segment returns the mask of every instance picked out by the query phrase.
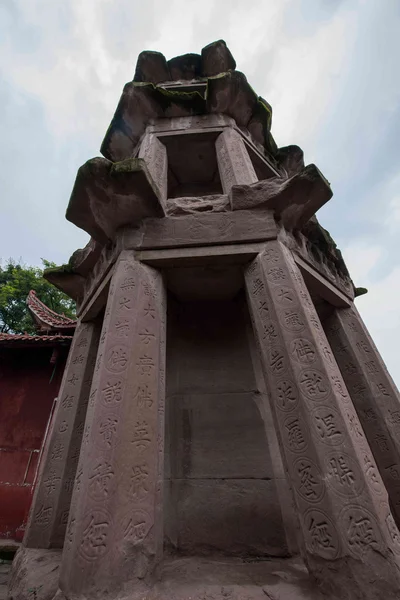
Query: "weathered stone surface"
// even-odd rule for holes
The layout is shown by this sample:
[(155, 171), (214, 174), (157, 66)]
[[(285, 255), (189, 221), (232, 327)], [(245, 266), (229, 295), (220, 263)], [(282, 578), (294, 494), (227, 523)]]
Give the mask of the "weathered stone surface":
[(152, 84), (145, 84), (138, 82), (132, 82), (125, 85), (119, 104), (101, 146), (101, 152), (105, 158), (115, 162), (130, 158), (133, 154), (150, 121), (157, 118), (183, 117), (206, 112), (205, 100), (197, 92), (183, 93), (165, 90)]
[[(400, 536), (389, 509), (387, 494), (348, 393), (300, 273), (289, 251), (277, 241), (266, 244), (265, 251), (246, 269), (246, 284), (258, 346), (268, 392), (271, 396), (286, 466), (294, 492), (304, 543), (303, 554), (311, 573), (328, 589), (340, 591), (341, 598), (396, 598), (400, 588), (400, 572), (399, 568)], [(374, 588), (369, 584), (374, 579)]]
[(184, 55), (178, 56), (173, 58), (168, 61), (168, 67), (173, 81), (184, 80), (191, 80), (197, 78), (201, 75), (201, 56), (193, 53), (189, 53)]
[(111, 285), (90, 395), (84, 435), (72, 500), (64, 549), (61, 577), (61, 588), (67, 597), (73, 594), (85, 594), (119, 588), (126, 580), (150, 576), (162, 553), (163, 533), (162, 496), (163, 480), (165, 353), (165, 315), (166, 305), (161, 275), (150, 268), (135, 261), (132, 253), (124, 253), (117, 264)]
[(353, 306), (348, 309), (335, 310), (324, 324), (326, 333), (350, 394), (388, 493), (392, 512), (398, 526), (400, 525), (400, 395), (356, 308)]
[(139, 82), (150, 82), (156, 84), (166, 81), (170, 81), (171, 77), (165, 56), (162, 53), (153, 51), (142, 51), (138, 57), (134, 78), (134, 81)]
[(247, 127), (253, 139), (258, 143), (265, 147), (273, 156), (276, 152), (276, 145), (270, 141), (273, 139), (270, 133), (272, 120), (272, 108), (268, 102), (262, 98), (260, 96), (252, 113), (252, 115)]
[(21, 547), (17, 552), (13, 561), (11, 575), (9, 582), (8, 593), (9, 600), (26, 600), (31, 597), (37, 600), (52, 600), (56, 594), (58, 589), (58, 583), (61, 554), (61, 550), (47, 550)]
[(141, 143), (138, 157), (144, 160), (154, 183), (157, 192), (157, 196), (165, 210), (165, 204), (167, 199), (168, 187), (167, 173), (168, 169), (167, 151), (165, 145), (153, 134), (150, 133), (145, 135)]
[(58, 397), (57, 406), (41, 463), (39, 478), (36, 486), (24, 539), (24, 546), (32, 548), (62, 548), (69, 514), (69, 508), (80, 451), (85, 422), (86, 412), (100, 332), (98, 325), (91, 323), (78, 323), (66, 365)]
[(244, 210), (259, 207), (263, 207), (274, 210), (276, 217), (280, 219), (287, 230), (300, 229), (332, 196), (330, 185), (317, 168), (313, 165), (308, 165), (302, 172), (288, 179), (274, 178), (261, 181), (249, 186), (234, 186), (231, 191), (231, 202), (232, 210)]
[(289, 178), (296, 174), (300, 173), (305, 167), (303, 150), (299, 146), (293, 145), (288, 146), (279, 148), (276, 154), (276, 158), (280, 165), (284, 168)]
[(102, 249), (102, 244), (91, 238), (87, 245), (82, 249), (77, 250), (70, 256), (69, 265), (74, 272), (84, 277), (91, 272), (100, 256)]
[(267, 211), (237, 211), (224, 213), (207, 213), (182, 217), (167, 217), (163, 219), (146, 219), (143, 225), (143, 239), (139, 240), (133, 235), (135, 247), (146, 248), (167, 248), (183, 246), (190, 246), (258, 241), (275, 238), (277, 234), (276, 224), (271, 213)]
[(216, 148), (219, 171), (224, 194), (228, 194), (234, 185), (250, 185), (257, 181), (257, 176), (242, 138), (239, 133), (232, 128), (225, 128), (216, 141)]
[(210, 77), (215, 76), (221, 73), (224, 73), (230, 70), (235, 70), (236, 66), (236, 63), (224, 40), (219, 40), (204, 47), (201, 53), (201, 69), (203, 77)]
[(100, 242), (104, 243), (113, 238), (117, 229), (125, 225), (133, 225), (150, 216), (164, 216), (162, 198), (157, 197), (158, 190), (150, 174), (145, 160), (141, 158), (128, 160), (113, 164), (103, 158), (96, 158), (87, 162), (79, 169), (67, 210), (66, 218), (89, 233), (92, 237)]
[(209, 79), (207, 93), (207, 110), (211, 113), (222, 113), (226, 114), (234, 119), (239, 127), (246, 127), (249, 122), (253, 112), (257, 105), (258, 100), (257, 96), (248, 83), (244, 74), (237, 71), (232, 71)]
[(209, 196), (197, 197), (184, 197), (169, 199), (166, 206), (167, 214), (171, 216), (176, 216), (200, 213), (209, 212), (226, 212), (229, 210), (230, 206), (229, 200), (227, 195), (207, 195)]
[(69, 265), (61, 265), (63, 266), (49, 268), (45, 269), (43, 276), (50, 283), (65, 293), (73, 299), (78, 302), (83, 298), (85, 279), (83, 276), (73, 272), (73, 268)]

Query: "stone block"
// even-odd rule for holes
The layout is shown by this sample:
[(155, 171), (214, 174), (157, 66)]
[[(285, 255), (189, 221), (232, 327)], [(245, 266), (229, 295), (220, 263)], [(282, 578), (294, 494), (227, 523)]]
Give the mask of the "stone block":
[(234, 185), (250, 185), (256, 182), (258, 178), (256, 174), (245, 144), (240, 134), (232, 128), (225, 128), (223, 132), (218, 137), (215, 144), (216, 148), (219, 171), (224, 194), (228, 194)]
[(236, 69), (236, 63), (224, 40), (219, 40), (204, 47), (201, 53), (201, 66), (202, 76), (207, 77), (212, 77), (225, 72)]
[(177, 81), (182, 80), (189, 81), (199, 77), (201, 74), (201, 56), (194, 53), (189, 53), (184, 55), (178, 56), (173, 58), (168, 61), (168, 67), (173, 81)]
[(227, 195), (217, 194), (219, 195), (211, 195), (196, 197), (183, 197), (168, 199), (166, 207), (166, 211), (169, 216), (177, 216), (200, 213), (211, 212), (227, 212), (230, 208), (230, 203)]
[(165, 145), (153, 134), (146, 134), (141, 143), (138, 157), (144, 160), (153, 182), (156, 190), (157, 196), (160, 200), (160, 201), (165, 211), (165, 205), (167, 198), (167, 191), (168, 187), (167, 174), (168, 166), (167, 151)]
[(234, 186), (231, 191), (231, 202), (232, 210), (244, 210), (259, 207), (263, 207), (273, 210), (277, 218), (281, 220), (287, 230), (300, 229), (333, 195), (329, 184), (315, 165), (308, 165), (301, 173), (294, 175), (288, 179), (272, 178), (258, 182), (250, 186)]
[(223, 113), (233, 118), (239, 127), (246, 127), (250, 120), (253, 112), (257, 105), (258, 100), (257, 96), (248, 83), (244, 74), (238, 71), (233, 71), (208, 79), (207, 98), (207, 110), (211, 113)]
[(153, 51), (144, 51), (139, 54), (135, 70), (134, 81), (139, 82), (150, 82), (154, 84), (170, 80), (171, 77), (165, 56), (162, 53)]
[(67, 219), (86, 231), (99, 242), (104, 243), (113, 238), (117, 229), (126, 225), (133, 225), (150, 216), (163, 216), (164, 212), (161, 199), (157, 195), (158, 190), (149, 172), (146, 162), (142, 158), (128, 160), (113, 164), (103, 158), (94, 158), (86, 163), (79, 169), (66, 213)]
[(283, 167), (289, 178), (301, 172), (305, 167), (303, 150), (299, 147), (295, 145), (291, 145), (279, 148), (276, 155), (276, 158), (281, 167)]
[(260, 241), (275, 238), (277, 234), (277, 228), (270, 211), (237, 211), (226, 213), (215, 213), (177, 217), (167, 217), (163, 219), (145, 219), (143, 226), (143, 237), (142, 241), (134, 240), (142, 249), (159, 248), (169, 248), (187, 246), (213, 245), (217, 244), (240, 243), (252, 241)]
[(243, 479), (209, 480), (204, 478), (170, 482), (178, 488), (178, 550), (193, 554), (221, 552), (230, 554), (263, 556), (267, 555), (278, 556), (287, 555), (285, 536), (282, 525), (280, 508), (277, 499), (274, 482), (261, 480)]
[(26, 600), (31, 597), (37, 600), (53, 600), (58, 590), (58, 585), (59, 571), (62, 553), (61, 550), (53, 550), (37, 549), (21, 547), (16, 554), (13, 562), (12, 567), (8, 590), (8, 598), (15, 600)]

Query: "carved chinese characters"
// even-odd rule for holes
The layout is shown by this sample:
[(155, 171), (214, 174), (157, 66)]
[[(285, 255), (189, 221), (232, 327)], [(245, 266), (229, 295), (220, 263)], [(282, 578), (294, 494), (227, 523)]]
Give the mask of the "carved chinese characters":
[[(400, 525), (400, 475), (400, 438), (400, 400), (399, 393), (365, 327), (355, 307), (347, 309), (337, 309), (325, 323), (325, 328), (337, 361), (342, 373), (364, 431), (361, 435), (365, 433), (390, 498), (394, 519)], [(373, 473), (369, 467), (368, 474)], [(375, 489), (379, 488), (375, 481)]]
[[(289, 251), (278, 242), (269, 242), (265, 250), (245, 271), (247, 291), (253, 324), (266, 384), (274, 409), (285, 465), (290, 478), (301, 522), (308, 563), (313, 565), (314, 556), (320, 569), (320, 559), (332, 560), (340, 556), (362, 557), (367, 565), (371, 550), (383, 551), (390, 561), (394, 536), (388, 533), (386, 520), (390, 513), (381, 480), (349, 395), (303, 280)], [(380, 435), (379, 443), (384, 445), (385, 441)], [(325, 575), (330, 577), (328, 568)]]
[(79, 455), (89, 393), (99, 335), (98, 325), (90, 323), (81, 324), (77, 326), (59, 393), (57, 406), (42, 462), (41, 473), (36, 489), (24, 541), (27, 547), (62, 547), (65, 533), (72, 491)]
[[(112, 280), (97, 360), (98, 369), (94, 376), (85, 431), (80, 466), (80, 481), (76, 482), (73, 499), (75, 524), (70, 545), (65, 550), (62, 578), (69, 590), (81, 591), (111, 575), (120, 583), (128, 570), (147, 568), (151, 570), (159, 558), (162, 547), (162, 492), (164, 444), (163, 445), (164, 365), (165, 342), (164, 337), (166, 302), (161, 275), (153, 269), (135, 261), (129, 254), (124, 254), (118, 263)], [(137, 545), (142, 547), (143, 556), (149, 556), (145, 563), (137, 563)], [(87, 575), (84, 581), (75, 575), (83, 570)]]

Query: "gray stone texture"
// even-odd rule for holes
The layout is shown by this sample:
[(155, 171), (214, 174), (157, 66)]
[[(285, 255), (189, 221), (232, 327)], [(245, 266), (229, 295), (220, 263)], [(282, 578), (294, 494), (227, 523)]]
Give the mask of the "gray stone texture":
[(224, 40), (219, 40), (206, 46), (202, 49), (201, 56), (202, 75), (205, 77), (212, 77), (236, 68), (236, 63), (229, 49), (228, 49)]
[(179, 303), (171, 298), (168, 308), (166, 455), (166, 512), (165, 523), (166, 541), (180, 552), (201, 553), (223, 552), (227, 554), (284, 555), (288, 552), (277, 493), (275, 475), (269, 451), (266, 427), (255, 400), (258, 394), (249, 348), (241, 305), (232, 301)]
[(161, 556), (163, 539), (162, 507), (164, 427), (165, 343), (165, 314), (166, 306), (162, 276), (151, 268), (136, 262), (132, 253), (123, 253), (117, 263), (111, 284), (93, 379), (79, 465), (76, 477), (65, 543), (60, 581), (63, 592), (68, 595), (118, 588), (129, 578), (144, 578), (151, 573)]
[(63, 546), (75, 476), (79, 458), (89, 396), (100, 333), (99, 325), (95, 323), (79, 323), (76, 329), (58, 396), (56, 408), (47, 440), (36, 486), (24, 539), (24, 546), (32, 548), (62, 548)]
[[(336, 309), (324, 323), (325, 331), (358, 415), (361, 424), (388, 492), (392, 512), (398, 526), (400, 525), (400, 395), (356, 308), (354, 307), (347, 309)], [(368, 470), (368, 462), (364, 465)]]
[[(255, 331), (268, 392), (271, 397), (285, 464), (292, 486), (304, 541), (302, 551), (307, 565), (315, 577), (328, 588), (340, 590), (343, 598), (396, 598), (399, 585), (399, 565), (400, 537), (389, 508), (387, 494), (348, 393), (300, 273), (291, 253), (278, 241), (266, 244), (265, 251), (246, 269), (246, 283)], [(371, 577), (375, 582), (374, 589), (370, 587)]]
[(281, 220), (287, 230), (300, 229), (333, 195), (329, 184), (315, 165), (308, 165), (300, 173), (293, 175), (288, 179), (278, 178), (271, 178), (256, 183), (251, 186), (245, 185), (239, 185), (231, 189), (231, 202), (232, 210), (243, 210), (258, 207), (264, 207), (273, 210), (277, 218)]
[(228, 194), (234, 185), (243, 185), (248, 186), (254, 183), (258, 180), (253, 166), (242, 138), (233, 128), (226, 128), (217, 139), (216, 143), (218, 166), (224, 194)]

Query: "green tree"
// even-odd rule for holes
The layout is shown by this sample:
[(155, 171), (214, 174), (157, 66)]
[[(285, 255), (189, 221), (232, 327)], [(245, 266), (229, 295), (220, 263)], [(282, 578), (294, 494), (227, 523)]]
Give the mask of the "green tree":
[[(34, 334), (36, 330), (27, 309), (26, 300), (30, 290), (35, 290), (39, 299), (55, 312), (73, 318), (75, 317), (75, 302), (43, 278), (43, 269), (26, 265), (10, 259), (2, 267), (0, 263), (0, 332), (7, 333), (25, 333)], [(43, 268), (56, 267), (54, 263), (42, 259)]]

